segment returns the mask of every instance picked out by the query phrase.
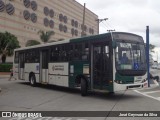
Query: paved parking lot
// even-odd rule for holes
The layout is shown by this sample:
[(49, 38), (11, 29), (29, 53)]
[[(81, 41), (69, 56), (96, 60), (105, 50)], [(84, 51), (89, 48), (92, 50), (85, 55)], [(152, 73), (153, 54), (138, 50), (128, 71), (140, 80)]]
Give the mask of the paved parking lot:
[(155, 86), (157, 87), (151, 88), (140, 90), (135, 90), (135, 92), (139, 93), (147, 97), (149, 97), (158, 101), (160, 101), (160, 86)]
[[(147, 88), (139, 90), (133, 90), (136, 92), (143, 95), (152, 99), (154, 99), (158, 101), (160, 101), (160, 84), (159, 86), (160, 82), (158, 83), (155, 82), (157, 84), (151, 84), (151, 87), (149, 88)], [(150, 69), (151, 74), (154, 76), (159, 76), (160, 77), (159, 75), (160, 71), (160, 70), (154, 69)], [(154, 83), (153, 81), (150, 83)]]
[[(17, 80), (8, 81), (8, 80), (7, 76), (1, 76), (0, 79), (0, 87), (2, 88), (2, 92), (0, 94), (0, 111), (160, 111), (160, 88), (159, 86), (155, 86), (151, 88), (147, 88), (138, 90), (130, 90), (116, 93), (115, 95), (111, 96), (110, 96), (106, 93), (96, 93), (92, 92), (86, 97), (82, 97), (79, 90), (70, 89), (66, 88), (51, 86), (39, 85), (36, 87), (31, 87), (28, 83)], [(72, 117), (54, 117), (50, 118), (34, 118), (34, 120), (70, 120), (100, 120), (136, 120), (133, 118), (129, 118), (121, 117), (123, 118), (103, 117), (96, 118), (90, 117), (78, 117), (80, 118)], [(138, 118), (138, 120), (159, 120), (160, 118), (155, 118), (151, 117), (153, 118)], [(13, 118), (9, 120), (17, 120), (17, 118)], [(21, 118), (21, 120), (26, 120), (23, 118)], [(9, 119), (5, 119), (3, 120), (7, 120)]]

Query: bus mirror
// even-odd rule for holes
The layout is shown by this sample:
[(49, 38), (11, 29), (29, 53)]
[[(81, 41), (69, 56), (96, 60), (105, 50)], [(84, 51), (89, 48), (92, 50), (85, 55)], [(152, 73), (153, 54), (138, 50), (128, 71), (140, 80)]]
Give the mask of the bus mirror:
[(114, 39), (112, 42), (112, 46), (115, 50), (117, 46), (117, 44), (115, 40)]

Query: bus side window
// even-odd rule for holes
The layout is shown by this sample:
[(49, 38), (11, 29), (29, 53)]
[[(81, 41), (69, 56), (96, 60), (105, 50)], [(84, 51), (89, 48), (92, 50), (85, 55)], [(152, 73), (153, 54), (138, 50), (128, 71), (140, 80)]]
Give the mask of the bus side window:
[(61, 45), (60, 54), (60, 60), (63, 61), (67, 61), (66, 48), (64, 44), (62, 47)]
[(75, 44), (74, 53), (74, 60), (82, 60), (82, 44)]
[(30, 58), (31, 56), (30, 62), (33, 63), (35, 62), (35, 51), (31, 51), (31, 55)]
[(30, 62), (34, 63), (38, 63), (39, 61), (39, 51), (37, 50), (32, 50), (31, 53), (31, 58), (32, 58)]
[(30, 57), (30, 51), (26, 51), (25, 56), (25, 63), (29, 63), (30, 59), (29, 61)]
[(51, 48), (50, 51), (50, 61), (53, 62), (54, 53), (53, 52), (53, 48)]
[(36, 50), (35, 53), (35, 63), (37, 63), (41, 60), (39, 60), (40, 58), (39, 54), (39, 50)]
[(58, 60), (59, 55), (58, 48), (57, 46), (53, 47), (52, 47), (51, 51), (51, 55), (50, 56), (51, 62), (59, 61)]
[(73, 46), (74, 45), (68, 45), (68, 52), (67, 50), (68, 61), (71, 60), (73, 60), (74, 55)]
[(39, 57), (39, 50), (37, 50), (31, 49), (33, 50), (26, 51), (24, 56), (25, 58), (25, 63), (38, 63), (40, 58)]
[(15, 52), (15, 55), (14, 62), (17, 63), (19, 62), (19, 52)]
[(89, 48), (88, 43), (85, 43), (83, 47), (82, 56), (82, 60), (88, 60), (89, 58)]

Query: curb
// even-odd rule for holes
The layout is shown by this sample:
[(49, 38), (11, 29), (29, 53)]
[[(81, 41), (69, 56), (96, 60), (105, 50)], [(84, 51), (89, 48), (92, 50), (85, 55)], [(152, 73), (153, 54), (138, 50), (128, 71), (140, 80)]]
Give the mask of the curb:
[(9, 78), (11, 76), (7, 75), (0, 75), (0, 78)]

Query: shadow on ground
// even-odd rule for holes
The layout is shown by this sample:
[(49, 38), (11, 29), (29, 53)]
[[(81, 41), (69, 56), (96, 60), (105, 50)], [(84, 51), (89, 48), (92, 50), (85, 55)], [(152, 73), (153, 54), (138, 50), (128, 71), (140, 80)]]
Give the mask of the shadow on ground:
[[(87, 96), (84, 97), (96, 98), (109, 100), (116, 101), (118, 100), (116, 99), (126, 100), (138, 98), (140, 96), (137, 94), (130, 94), (125, 91), (117, 92), (116, 93), (102, 92), (89, 91)], [(53, 85), (49, 85), (37, 84), (36, 87), (43, 89), (49, 90), (53, 91), (52, 90), (66, 93), (73, 94), (77, 94), (81, 95), (81, 93), (80, 89), (76, 89), (64, 87), (57, 86)], [(30, 86), (30, 83), (28, 82), (19, 82), (19, 84), (26, 85)]]

